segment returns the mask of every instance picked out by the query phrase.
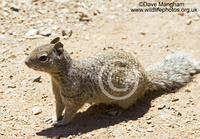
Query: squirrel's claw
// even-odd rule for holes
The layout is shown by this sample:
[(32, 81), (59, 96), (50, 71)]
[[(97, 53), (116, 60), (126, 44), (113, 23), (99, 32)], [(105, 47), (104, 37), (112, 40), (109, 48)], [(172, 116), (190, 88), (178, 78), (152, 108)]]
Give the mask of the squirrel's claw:
[(64, 120), (60, 120), (62, 121), (58, 121), (54, 123), (53, 124), (54, 127), (65, 126), (69, 124), (69, 122)]

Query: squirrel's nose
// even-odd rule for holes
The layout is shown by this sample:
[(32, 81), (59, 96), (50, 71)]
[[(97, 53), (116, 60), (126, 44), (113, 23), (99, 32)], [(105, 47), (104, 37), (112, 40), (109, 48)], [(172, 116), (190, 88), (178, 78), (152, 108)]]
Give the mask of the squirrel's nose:
[(28, 55), (25, 60), (25, 64), (28, 66), (30, 62), (29, 63), (30, 59), (30, 55)]

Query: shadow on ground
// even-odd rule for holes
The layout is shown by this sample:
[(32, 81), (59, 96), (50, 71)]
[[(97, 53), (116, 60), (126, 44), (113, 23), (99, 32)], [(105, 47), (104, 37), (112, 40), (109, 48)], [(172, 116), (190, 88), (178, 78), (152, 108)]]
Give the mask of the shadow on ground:
[(86, 110), (87, 111), (81, 113), (77, 113), (72, 123), (64, 127), (52, 127), (48, 128), (36, 133), (37, 135), (41, 136), (50, 137), (50, 138), (58, 136), (67, 137), (70, 135), (76, 135), (89, 132), (97, 129), (104, 128), (117, 124), (121, 123), (120, 122), (132, 120), (136, 120), (146, 114), (151, 106), (151, 102), (150, 101), (163, 94), (147, 94), (149, 95), (145, 95), (143, 99), (138, 101), (138, 104), (133, 106), (127, 110), (122, 114), (118, 116), (110, 116), (104, 113), (111, 106), (102, 105), (104, 104), (96, 105), (92, 106)]

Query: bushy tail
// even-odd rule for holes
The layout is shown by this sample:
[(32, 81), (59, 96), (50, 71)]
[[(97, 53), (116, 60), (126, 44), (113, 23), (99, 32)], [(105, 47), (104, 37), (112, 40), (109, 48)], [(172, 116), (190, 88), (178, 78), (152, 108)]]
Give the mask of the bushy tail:
[(195, 62), (191, 57), (184, 53), (178, 52), (175, 53), (170, 55), (166, 57), (164, 61), (155, 65), (151, 68), (147, 69), (147, 71), (150, 77), (149, 80), (149, 91), (148, 89), (149, 92), (156, 91), (164, 91), (168, 92), (172, 90), (177, 89), (181, 87), (191, 80), (192, 75), (193, 75), (200, 72), (200, 63)]

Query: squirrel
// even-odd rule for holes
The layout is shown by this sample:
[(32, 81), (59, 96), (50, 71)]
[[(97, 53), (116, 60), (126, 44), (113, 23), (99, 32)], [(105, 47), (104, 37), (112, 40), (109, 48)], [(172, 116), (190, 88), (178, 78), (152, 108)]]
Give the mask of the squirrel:
[(79, 60), (72, 59), (69, 53), (64, 49), (59, 37), (57, 37), (48, 44), (43, 45), (36, 48), (27, 56), (25, 63), (28, 67), (38, 71), (42, 71), (50, 74), (51, 76), (53, 93), (56, 101), (56, 116), (57, 120), (54, 124), (54, 126), (64, 126), (70, 123), (78, 110), (86, 103), (97, 104), (101, 103), (110, 104), (115, 104), (116, 108), (115, 111), (120, 111), (128, 108), (146, 93), (155, 92), (170, 91), (181, 87), (191, 80), (191, 76), (200, 72), (200, 63), (196, 62), (186, 54), (181, 52), (174, 53), (168, 56), (161, 62), (145, 70), (137, 59), (131, 54), (123, 50), (111, 50), (99, 55)]

